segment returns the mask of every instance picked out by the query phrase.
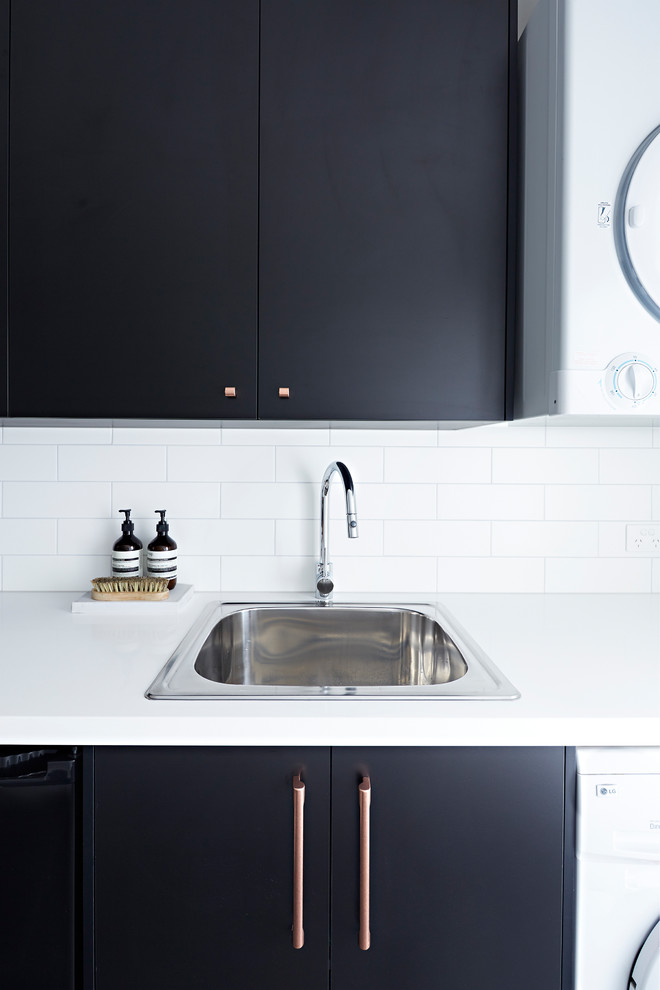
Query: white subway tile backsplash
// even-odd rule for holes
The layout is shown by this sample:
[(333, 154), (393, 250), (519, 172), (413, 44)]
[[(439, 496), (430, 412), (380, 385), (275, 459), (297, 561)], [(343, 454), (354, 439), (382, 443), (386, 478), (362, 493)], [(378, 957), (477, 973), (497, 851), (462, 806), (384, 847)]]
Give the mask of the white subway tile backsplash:
[(618, 521), (602, 521), (597, 524), (599, 533), (598, 548), (598, 555), (602, 557), (632, 557), (631, 552), (626, 550), (626, 522)]
[(648, 559), (642, 560), (628, 560), (603, 558), (587, 559), (568, 559), (555, 558), (546, 560), (546, 591), (553, 593), (580, 593), (586, 591), (597, 593), (624, 593), (647, 592), (651, 585), (652, 561)]
[[(356, 494), (358, 519), (436, 519), (436, 489), (435, 485), (415, 484), (362, 484)], [(334, 507), (336, 511), (338, 503)]]
[(26, 522), (17, 523), (15, 519), (0, 519), (0, 555), (36, 555), (53, 554), (57, 553), (57, 519), (31, 519)]
[(538, 485), (447, 485), (443, 484), (437, 486), (437, 516), (441, 519), (481, 519), (485, 520), (506, 519), (542, 519), (544, 512), (544, 488)]
[(321, 446), (328, 445), (330, 441), (330, 431), (329, 427), (321, 428), (299, 429), (283, 429), (262, 427), (249, 429), (226, 427), (222, 430), (222, 445), (244, 446), (269, 445), (278, 447), (287, 446)]
[(178, 581), (184, 584), (192, 584), (198, 591), (220, 591), (222, 587), (221, 576), (222, 571), (220, 558), (208, 556), (198, 556), (181, 553), (178, 558)]
[(438, 558), (437, 590), (444, 593), (459, 592), (483, 592), (540, 593), (544, 591), (544, 562), (543, 558), (451, 557)]
[[(649, 447), (652, 442), (652, 427), (648, 425), (642, 426), (608, 426), (597, 427), (597, 440), (599, 448), (616, 448)], [(557, 427), (547, 426), (547, 447), (571, 447), (588, 448), (593, 446), (594, 428), (586, 427)]]
[[(116, 518), (81, 519), (77, 518), (57, 520), (57, 552), (64, 555), (105, 555), (107, 559), (107, 567), (110, 567), (112, 546), (121, 535), (121, 524), (124, 519), (123, 514), (117, 514)], [(143, 540), (146, 531), (139, 521), (134, 520), (136, 527), (136, 536)], [(151, 528), (151, 519), (148, 524)]]
[(334, 447), (346, 447), (369, 446), (382, 448), (397, 447), (437, 447), (439, 432), (434, 429), (415, 430), (399, 429), (387, 429), (383, 430), (375, 429), (356, 429), (330, 428), (330, 444)]
[(97, 518), (110, 515), (111, 507), (111, 482), (66, 482), (62, 481), (38, 482), (3, 482), (3, 516), (7, 518)]
[(57, 479), (57, 448), (53, 446), (34, 445), (18, 446), (2, 444), (0, 448), (0, 480), (6, 481), (51, 480)]
[(491, 553), (491, 523), (484, 521), (385, 521), (384, 526), (384, 553), (390, 556), (424, 557), (453, 556), (485, 556)]
[(110, 479), (114, 481), (164, 481), (166, 477), (166, 451), (164, 447), (103, 445), (97, 446), (76, 445), (59, 447), (59, 457), (58, 478), (63, 481), (98, 481)]
[[(325, 447), (298, 447), (288, 446), (277, 450), (275, 479), (279, 482), (306, 482), (315, 483), (320, 490), (320, 483), (326, 468), (334, 461), (344, 462), (349, 469), (356, 487), (365, 482), (381, 482), (383, 478), (383, 448), (337, 446)], [(330, 483), (339, 491), (342, 486), (341, 480), (336, 474)]]
[(315, 563), (310, 557), (284, 556), (258, 557), (226, 556), (222, 558), (222, 587), (224, 592), (271, 592), (275, 589), (282, 592), (314, 592)]
[(320, 481), (316, 484), (305, 483), (275, 484), (222, 483), (222, 517), (228, 519), (242, 518), (247, 519), (312, 519), (318, 516)]
[[(157, 483), (120, 481), (112, 484), (112, 516), (116, 516), (120, 509), (132, 507), (134, 519), (156, 519), (155, 510), (167, 509), (167, 518), (171, 521), (177, 518), (217, 518), (220, 514), (220, 483), (188, 482), (165, 482)], [(173, 531), (172, 536), (176, 541), (176, 536)]]
[(617, 449), (600, 451), (600, 483), (605, 484), (642, 484), (655, 485), (660, 484), (660, 449), (647, 448), (649, 449)]
[(347, 558), (333, 555), (335, 594), (366, 593), (390, 593), (394, 596), (398, 593), (433, 593), (436, 589), (436, 563), (433, 558), (407, 557), (399, 557)]
[(55, 446), (59, 444), (78, 444), (89, 445), (110, 444), (112, 440), (112, 430), (111, 426), (103, 427), (29, 426), (18, 427), (4, 426), (3, 442), (9, 444), (26, 445), (35, 444)]
[(644, 420), (628, 425), (573, 426), (543, 417), (530, 422), (492, 425), (456, 431), (376, 429), (350, 430), (340, 426), (289, 429), (258, 427), (129, 428), (122, 425), (3, 427), (0, 441), (0, 573), (4, 590), (85, 590), (91, 578), (109, 569), (111, 548), (121, 531), (120, 508), (131, 507), (137, 534), (146, 546), (155, 533), (156, 509), (165, 508), (180, 552), (180, 580), (217, 593), (289, 591), (312, 594), (319, 538), (320, 478), (328, 462), (344, 459), (355, 479), (360, 539), (346, 539), (344, 496), (338, 479), (332, 486), (330, 545), (338, 592), (466, 592), (660, 591), (660, 559), (638, 558), (625, 549), (625, 524), (660, 519), (660, 427)]
[(522, 483), (553, 484), (564, 483), (585, 484), (598, 482), (598, 451), (590, 449), (497, 449), (493, 451), (493, 483)]
[(509, 423), (507, 424), (490, 424), (478, 427), (458, 430), (439, 430), (438, 435), (438, 445), (454, 447), (543, 447), (545, 440), (545, 426), (530, 426), (519, 423)]
[(275, 480), (275, 448), (268, 446), (238, 447), (179, 446), (168, 448), (168, 459), (167, 476), (169, 481), (199, 481), (269, 482)]
[[(365, 520), (359, 516), (359, 535), (357, 539), (349, 539), (347, 535), (346, 519), (345, 515), (336, 518), (332, 517), (329, 534), (330, 556), (333, 561), (339, 553), (343, 556), (357, 557), (381, 556), (383, 552), (383, 523), (379, 521)], [(287, 556), (311, 556), (318, 560), (320, 552), (320, 529), (318, 520), (304, 520), (278, 519), (276, 525), (275, 554)]]
[(493, 522), (492, 547), (493, 557), (553, 557), (560, 556), (593, 557), (598, 555), (598, 522), (559, 522), (547, 521), (525, 522), (510, 522), (499, 521)]
[(3, 591), (37, 591), (45, 589), (56, 591), (72, 591), (72, 599), (91, 587), (90, 583), (93, 578), (103, 576), (107, 565), (106, 557), (88, 556), (46, 555), (24, 555), (4, 555), (3, 560)]
[(150, 445), (171, 446), (180, 444), (187, 445), (209, 446), (218, 445), (221, 441), (221, 428), (143, 428), (115, 427), (112, 432), (112, 443), (122, 445)]
[(434, 483), (483, 483), (491, 481), (491, 451), (488, 447), (468, 448), (441, 447), (435, 449), (407, 448), (393, 448), (385, 450), (385, 469), (384, 480), (388, 482), (411, 483), (421, 482)]
[(199, 556), (250, 555), (266, 555), (275, 553), (275, 524), (272, 520), (252, 519), (177, 519), (176, 524), (176, 541), (182, 554)]
[(546, 518), (558, 520), (643, 520), (651, 516), (651, 486), (633, 485), (579, 485), (547, 485), (545, 494), (546, 504)]

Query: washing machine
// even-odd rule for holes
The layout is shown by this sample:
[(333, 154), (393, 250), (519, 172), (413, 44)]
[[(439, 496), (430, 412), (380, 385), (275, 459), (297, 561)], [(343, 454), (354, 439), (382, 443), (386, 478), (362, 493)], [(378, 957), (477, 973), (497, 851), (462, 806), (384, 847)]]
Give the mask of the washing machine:
[(660, 1), (651, 0), (540, 0), (521, 38), (522, 197), (520, 338), (517, 358), (516, 415), (568, 414), (650, 416), (660, 413), (660, 19)]
[(576, 945), (575, 990), (660, 990), (660, 747), (624, 748), (579, 748), (577, 752), (576, 887)]

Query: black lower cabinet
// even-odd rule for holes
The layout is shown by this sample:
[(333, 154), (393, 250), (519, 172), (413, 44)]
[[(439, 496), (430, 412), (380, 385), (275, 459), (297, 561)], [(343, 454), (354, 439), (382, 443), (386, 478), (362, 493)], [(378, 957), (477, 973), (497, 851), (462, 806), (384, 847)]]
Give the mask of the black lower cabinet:
[[(564, 751), (560, 748), (100, 748), (95, 755), (95, 990), (175, 990), (278, 988), (309, 990), (436, 990), (440, 986), (487, 990), (561, 990), (564, 803)], [(305, 785), (303, 881), (304, 947), (292, 947), (294, 776), (299, 772)], [(361, 836), (358, 789), (366, 776), (370, 784), (370, 948), (359, 947)]]
[[(562, 749), (436, 748), (333, 749), (333, 787), (332, 988), (344, 990), (436, 990), (440, 987), (480, 990), (559, 990), (561, 985), (564, 754)], [(357, 942), (358, 808), (356, 789), (365, 774), (371, 780), (371, 831), (370, 950), (361, 952)]]
[[(198, 748), (96, 749), (95, 764), (95, 896), (96, 990), (211, 990), (250, 990), (258, 988), (323, 988), (328, 982), (327, 922), (329, 857), (329, 784), (330, 754), (328, 749)], [(303, 952), (291, 948), (293, 817), (292, 776), (301, 770), (307, 783), (305, 908), (306, 942)]]

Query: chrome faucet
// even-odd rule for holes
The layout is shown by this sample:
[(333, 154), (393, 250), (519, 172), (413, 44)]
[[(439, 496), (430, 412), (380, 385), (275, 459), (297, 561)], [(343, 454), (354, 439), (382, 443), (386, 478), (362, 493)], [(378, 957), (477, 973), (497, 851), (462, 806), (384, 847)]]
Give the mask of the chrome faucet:
[(321, 487), (320, 544), (320, 558), (317, 563), (316, 576), (316, 589), (315, 596), (318, 604), (326, 604), (332, 601), (334, 585), (332, 578), (332, 565), (328, 560), (329, 520), (329, 493), (332, 476), (336, 471), (340, 475), (345, 489), (347, 528), (349, 538), (353, 539), (358, 537), (355, 496), (353, 481), (350, 472), (344, 463), (336, 461), (328, 465), (323, 476)]

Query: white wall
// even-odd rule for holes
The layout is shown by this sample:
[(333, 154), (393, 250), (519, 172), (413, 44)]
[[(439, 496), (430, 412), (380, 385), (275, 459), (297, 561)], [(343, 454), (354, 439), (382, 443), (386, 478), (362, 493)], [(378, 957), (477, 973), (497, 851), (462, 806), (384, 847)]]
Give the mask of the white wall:
[(0, 446), (0, 585), (3, 590), (86, 590), (90, 579), (108, 572), (110, 547), (120, 532), (119, 508), (132, 507), (137, 533), (146, 545), (155, 533), (155, 509), (166, 508), (180, 552), (180, 580), (212, 591), (311, 591), (317, 552), (320, 478), (330, 460), (344, 459), (355, 477), (360, 539), (346, 540), (340, 482), (333, 482), (331, 552), (338, 591), (433, 592), (660, 592), (660, 557), (626, 552), (625, 525), (633, 521), (660, 523), (660, 427), (648, 425), (558, 426), (544, 420), (455, 431), (374, 431), (234, 429), (3, 428)]

